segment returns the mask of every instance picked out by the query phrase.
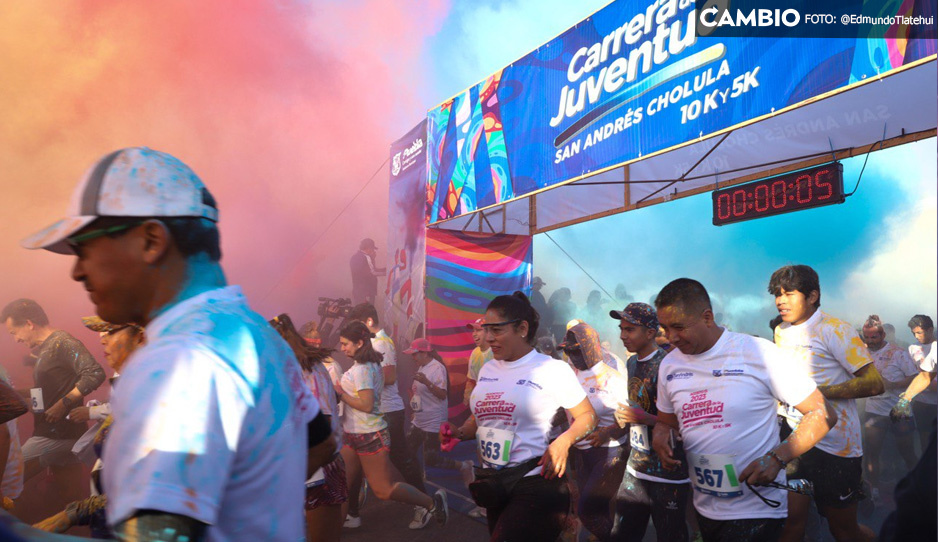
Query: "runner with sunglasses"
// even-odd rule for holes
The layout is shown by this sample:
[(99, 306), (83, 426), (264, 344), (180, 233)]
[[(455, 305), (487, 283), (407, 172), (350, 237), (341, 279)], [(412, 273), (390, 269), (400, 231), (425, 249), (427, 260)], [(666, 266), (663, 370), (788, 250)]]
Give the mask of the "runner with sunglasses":
[[(785, 465), (814, 446), (836, 422), (836, 417), (811, 378), (791, 370), (786, 353), (768, 341), (723, 329), (716, 325), (707, 290), (698, 282), (687, 278), (673, 281), (663, 288), (656, 298), (657, 315), (670, 343), (677, 347), (660, 363), (656, 406), (659, 411), (653, 433), (653, 447), (665, 469), (678, 469), (682, 464), (675, 456), (672, 429), (679, 431), (686, 453), (700, 530), (705, 541), (755, 541), (778, 540), (787, 513), (787, 498), (783, 489), (772, 487), (758, 490), (764, 501), (749, 487), (774, 483), (785, 485)], [(804, 416), (800, 425), (784, 442), (779, 443), (776, 409), (779, 400), (795, 405)]]
[[(555, 540), (563, 529), (569, 508), (569, 491), (564, 476), (570, 447), (590, 434), (596, 426), (597, 417), (576, 376), (567, 364), (537, 352), (533, 347), (540, 317), (522, 292), (498, 296), (486, 308), (484, 329), (495, 359), (482, 366), (477, 384), (470, 397), (471, 417), (458, 429), (448, 422), (441, 425), (441, 443), (444, 449), (451, 447), (454, 440), (477, 440), (483, 467), (476, 470), (477, 480), (470, 487), (477, 504), (486, 508), (491, 541)], [(569, 429), (552, 442), (548, 440), (552, 419), (558, 408), (564, 408), (573, 419)]]

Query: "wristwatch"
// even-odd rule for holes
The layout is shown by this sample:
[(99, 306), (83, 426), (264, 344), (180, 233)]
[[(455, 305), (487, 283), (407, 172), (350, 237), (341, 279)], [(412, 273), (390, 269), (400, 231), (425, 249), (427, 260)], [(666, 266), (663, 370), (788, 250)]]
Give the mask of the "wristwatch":
[(71, 399), (68, 395), (67, 395), (62, 398), (62, 400), (63, 406), (67, 409), (65, 410), (70, 410), (77, 406), (78, 401), (75, 401)]

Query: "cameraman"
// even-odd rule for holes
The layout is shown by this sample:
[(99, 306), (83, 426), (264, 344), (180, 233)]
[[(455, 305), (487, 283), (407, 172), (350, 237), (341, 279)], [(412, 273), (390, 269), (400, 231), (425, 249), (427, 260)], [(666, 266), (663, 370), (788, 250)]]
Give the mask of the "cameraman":
[(365, 237), (360, 243), (359, 251), (350, 258), (350, 268), (352, 280), (352, 296), (354, 304), (367, 303), (374, 305), (377, 293), (377, 277), (384, 276), (387, 271), (383, 268), (375, 268), (375, 261), (377, 250), (374, 240)]

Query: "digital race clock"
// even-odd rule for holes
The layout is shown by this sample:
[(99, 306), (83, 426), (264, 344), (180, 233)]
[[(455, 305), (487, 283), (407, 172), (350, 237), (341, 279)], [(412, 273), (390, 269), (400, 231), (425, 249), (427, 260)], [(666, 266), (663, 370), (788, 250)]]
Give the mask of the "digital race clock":
[(718, 190), (712, 191), (713, 225), (720, 225), (826, 205), (845, 202), (842, 164), (835, 162)]

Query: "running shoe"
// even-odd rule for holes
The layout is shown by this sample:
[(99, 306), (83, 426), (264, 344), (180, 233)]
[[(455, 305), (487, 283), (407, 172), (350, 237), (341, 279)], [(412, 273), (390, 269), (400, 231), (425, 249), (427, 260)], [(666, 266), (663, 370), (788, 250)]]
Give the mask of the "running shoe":
[(419, 506), (414, 507), (414, 518), (408, 526), (409, 529), (414, 530), (422, 529), (427, 526), (432, 516), (429, 510)]
[(444, 525), (447, 523), (449, 514), (448, 509), (447, 495), (444, 490), (440, 489), (435, 492), (433, 496), (434, 505), (430, 512), (440, 525)]
[(482, 507), (477, 506), (471, 510), (468, 514), (469, 517), (476, 518), (483, 518), (487, 517), (487, 510)]
[(343, 527), (352, 529), (361, 527), (361, 518), (357, 516), (347, 515)]

